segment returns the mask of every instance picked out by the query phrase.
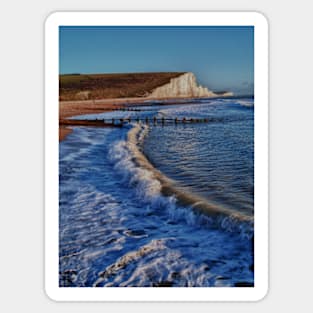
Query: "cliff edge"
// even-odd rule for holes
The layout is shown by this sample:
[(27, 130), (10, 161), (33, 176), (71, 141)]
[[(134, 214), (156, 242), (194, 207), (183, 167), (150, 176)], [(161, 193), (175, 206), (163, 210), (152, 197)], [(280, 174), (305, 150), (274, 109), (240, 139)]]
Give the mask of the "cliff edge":
[(219, 96), (205, 87), (198, 85), (196, 79), (195, 75), (191, 72), (187, 72), (177, 77), (171, 79), (169, 83), (156, 88), (147, 96), (150, 98), (159, 98), (180, 97), (214, 97)]
[(228, 96), (232, 93), (215, 93), (197, 84), (195, 75), (191, 72), (153, 72), (149, 73), (129, 73), (107, 74), (68, 74), (59, 76), (59, 101), (86, 100), (109, 99), (128, 98), (170, 98), (187, 97), (185, 98)]

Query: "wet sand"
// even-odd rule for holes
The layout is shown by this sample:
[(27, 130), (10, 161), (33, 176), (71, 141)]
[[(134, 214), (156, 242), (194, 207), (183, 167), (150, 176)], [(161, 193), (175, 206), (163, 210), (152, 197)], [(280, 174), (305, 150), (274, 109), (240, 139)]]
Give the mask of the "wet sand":
[[(144, 105), (146, 106), (153, 105), (153, 102), (158, 102), (158, 105), (162, 104), (167, 105), (171, 105), (184, 104), (195, 97), (167, 98), (147, 98), (140, 97), (136, 98), (118, 98), (112, 99), (90, 100), (64, 101), (59, 101), (59, 142), (66, 138), (67, 135), (72, 132), (71, 126), (76, 126), (71, 122), (69, 126), (64, 125), (69, 123), (64, 123), (65, 120), (70, 117), (88, 114), (94, 114), (113, 111), (115, 109), (133, 105)], [(84, 126), (91, 126), (87, 121)], [(83, 126), (81, 122), (79, 126)]]
[[(65, 122), (67, 118), (80, 115), (101, 113), (105, 112), (109, 112), (118, 108), (124, 107), (125, 105), (134, 104), (138, 104), (142, 103), (148, 99), (138, 98), (123, 98), (119, 99), (111, 99), (95, 100), (73, 101), (63, 101), (59, 102), (59, 142), (66, 138), (67, 135), (72, 132), (72, 129), (65, 125), (68, 124)], [(69, 123), (73, 126), (75, 126), (74, 123)], [(85, 126), (90, 126), (87, 122)], [(84, 123), (80, 123), (81, 126)]]

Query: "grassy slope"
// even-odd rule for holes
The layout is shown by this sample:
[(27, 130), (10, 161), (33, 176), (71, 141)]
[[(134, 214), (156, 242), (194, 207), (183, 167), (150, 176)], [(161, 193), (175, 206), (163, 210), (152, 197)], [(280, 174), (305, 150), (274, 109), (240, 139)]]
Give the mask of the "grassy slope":
[(184, 73), (178, 72), (164, 72), (160, 73), (138, 73), (116, 74), (89, 74), (59, 75), (59, 84), (60, 100), (93, 99), (117, 98), (134, 97), (142, 97), (157, 87), (165, 84), (169, 82), (171, 78), (179, 76)]

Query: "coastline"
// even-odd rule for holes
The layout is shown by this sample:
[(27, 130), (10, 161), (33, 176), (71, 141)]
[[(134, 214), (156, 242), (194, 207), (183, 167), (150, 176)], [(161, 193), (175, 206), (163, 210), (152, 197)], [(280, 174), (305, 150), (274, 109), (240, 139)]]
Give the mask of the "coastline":
[[(191, 282), (196, 282), (195, 286), (205, 286), (209, 283), (220, 287), (222, 282), (226, 286), (254, 286), (254, 263), (253, 254), (254, 232), (254, 216), (248, 217), (240, 213), (229, 211), (223, 204), (216, 204), (177, 184), (152, 164), (153, 158), (149, 160), (140, 148), (148, 128), (145, 124), (137, 124), (133, 127), (120, 130), (108, 130), (80, 127), (68, 139), (64, 141), (60, 150), (59, 164), (61, 176), (59, 191), (61, 201), (58, 207), (63, 217), (60, 228), (62, 235), (59, 242), (62, 249), (59, 266), (59, 286), (81, 287), (122, 286), (137, 286), (170, 282), (171, 286), (183, 286)], [(65, 116), (93, 113), (97, 111), (106, 112), (129, 106), (140, 105), (137, 101), (127, 100), (93, 105), (93, 102), (73, 103), (59, 111)], [(166, 263), (169, 258), (167, 252), (183, 263), (169, 262), (164, 272), (155, 272), (155, 276), (146, 276), (140, 271), (133, 281), (128, 280), (135, 268), (154, 268), (154, 262)], [(171, 98), (171, 103), (159, 100), (152, 101), (142, 100), (143, 110), (159, 111), (161, 105), (175, 105), (165, 109), (175, 111), (181, 107), (174, 104), (193, 103), (188, 99), (182, 99), (179, 103)], [(102, 121), (101, 117), (94, 116), (86, 120), (60, 119), (59, 124), (66, 132), (68, 126), (98, 126), (93, 124)], [(105, 240), (100, 253), (97, 245), (84, 250), (84, 242), (98, 242), (98, 235), (104, 228), (105, 224)], [(194, 275), (183, 282), (180, 277), (184, 277), (185, 269), (189, 268)], [(123, 253), (117, 255), (109, 252), (119, 247), (122, 241)], [(81, 139), (84, 144), (83, 153), (75, 153)], [(186, 258), (175, 257), (186, 252), (186, 246), (190, 253)], [(89, 232), (88, 223), (94, 222), (95, 231)], [(230, 249), (228, 254), (223, 253), (225, 241)], [(232, 274), (224, 278), (220, 279), (220, 272)], [(79, 178), (79, 189), (72, 181)], [(147, 207), (144, 211), (137, 212), (139, 207)], [(190, 239), (185, 234), (190, 232), (194, 234)], [(77, 255), (70, 254), (72, 250), (79, 251)], [(209, 251), (208, 256), (203, 256), (203, 251)], [(166, 132), (170, 141), (172, 133)], [(82, 263), (81, 255), (88, 263)], [(195, 113), (190, 106), (190, 115)], [(206, 281), (197, 279), (206, 276)], [(117, 112), (119, 116), (123, 116), (124, 112)], [(195, 257), (197, 262), (194, 268), (189, 264), (195, 264)], [(131, 181), (132, 192), (128, 189)], [(105, 264), (101, 259), (105, 254)], [(213, 274), (217, 282), (211, 280)], [(213, 268), (212, 273), (205, 269)], [(120, 185), (121, 178), (126, 179)], [(89, 274), (85, 280), (85, 271)], [(215, 263), (221, 258), (223, 262)], [(177, 238), (175, 241), (166, 238)], [(194, 153), (199, 153), (197, 148)]]
[(114, 99), (92, 100), (65, 101), (59, 101), (59, 142), (65, 139), (67, 135), (71, 133), (72, 129), (64, 125), (64, 121), (70, 117), (88, 114), (94, 114), (112, 111), (118, 107), (116, 106), (123, 107), (128, 104), (138, 104), (138, 102), (144, 102), (143, 98), (119, 98)]
[[(221, 96), (212, 97), (173, 97), (155, 98), (149, 97), (115, 98), (106, 99), (86, 100), (81, 100), (59, 101), (59, 142), (65, 139), (68, 134), (70, 134), (73, 130), (68, 126), (75, 126), (73, 122), (72, 125), (65, 125), (64, 121), (71, 117), (89, 114), (94, 114), (108, 112), (116, 110), (118, 108), (123, 108), (134, 105), (139, 106), (151, 106), (156, 104), (159, 105), (181, 105), (201, 99), (208, 99), (225, 98)], [(85, 126), (90, 126), (90, 124), (86, 121)], [(232, 96), (225, 96), (226, 99)], [(84, 126), (81, 122), (79, 126)]]
[[(189, 97), (157, 98), (140, 97), (136, 98), (116, 98), (108, 99), (86, 100), (59, 101), (59, 142), (65, 139), (67, 135), (71, 133), (72, 129), (63, 124), (65, 120), (71, 117), (89, 114), (94, 114), (113, 111), (118, 108), (124, 108), (130, 105), (142, 105), (146, 106), (153, 105), (156, 101), (160, 105), (175, 105), (184, 104), (191, 100), (205, 98), (203, 97)], [(84, 126), (90, 126), (87, 122)], [(82, 122), (79, 126), (83, 126)], [(217, 97), (211, 97), (213, 99)]]
[[(140, 98), (125, 98), (103, 99), (93, 100), (59, 101), (59, 142), (65, 139), (67, 135), (73, 131), (71, 127), (79, 126), (98, 127), (121, 127), (121, 125), (107, 124), (103, 123), (103, 120), (78, 120), (68, 119), (71, 117), (89, 114), (95, 114), (113, 111), (133, 106), (174, 105), (179, 105), (190, 104), (194, 101), (208, 97), (153, 98), (142, 97)], [(209, 203), (203, 198), (197, 195), (191, 194), (187, 196), (185, 191), (175, 187), (168, 178), (157, 170), (136, 147), (137, 146), (135, 133), (139, 132), (138, 128), (134, 128), (128, 135), (129, 140), (134, 144), (132, 150), (134, 154), (136, 162), (141, 167), (151, 171), (156, 178), (161, 182), (161, 193), (165, 196), (174, 195), (180, 204), (184, 206), (192, 206), (194, 211), (209, 216), (213, 216), (224, 217), (231, 216), (234, 220), (238, 220), (242, 222), (250, 223), (253, 221), (253, 217), (237, 212), (235, 214), (228, 208)], [(210, 97), (212, 100), (218, 97)]]

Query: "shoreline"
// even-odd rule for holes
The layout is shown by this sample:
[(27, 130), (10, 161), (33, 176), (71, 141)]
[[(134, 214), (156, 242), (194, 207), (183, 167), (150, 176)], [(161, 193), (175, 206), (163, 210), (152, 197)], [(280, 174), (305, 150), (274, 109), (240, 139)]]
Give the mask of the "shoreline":
[[(69, 126), (74, 126), (75, 121), (70, 123), (70, 121), (68, 126), (66, 126), (64, 121), (66, 121), (70, 117), (78, 116), (88, 114), (94, 114), (113, 111), (118, 107), (125, 107), (125, 104), (137, 104), (140, 98), (123, 98), (119, 99), (109, 99), (97, 100), (59, 101), (59, 142), (65, 139), (67, 135), (71, 133), (72, 129), (68, 127)], [(81, 121), (80, 126), (90, 126), (86, 123), (82, 123)]]
[[(79, 100), (59, 101), (59, 142), (65, 139), (67, 135), (71, 133), (72, 129), (68, 126), (75, 126), (74, 123), (64, 123), (64, 121), (71, 117), (89, 114), (95, 114), (114, 111), (118, 108), (126, 108), (133, 105), (138, 106), (168, 105), (181, 105), (198, 100), (205, 99), (212, 100), (220, 98), (223, 98), (223, 95), (218, 97), (195, 97), (151, 98), (144, 97), (130, 98), (115, 98), (107, 99), (85, 100)], [(84, 125), (81, 122), (79, 126), (90, 126), (89, 122)], [(229, 98), (230, 96), (224, 97)]]
[[(127, 108), (131, 106), (178, 105), (183, 105), (202, 98), (166, 98), (161, 99), (137, 98), (125, 98), (113, 99), (68, 101), (59, 103), (60, 110), (59, 113), (59, 142), (65, 139), (67, 135), (73, 131), (70, 127), (80, 126), (97, 127), (121, 127), (121, 124), (106, 124), (101, 120), (73, 120), (67, 118), (74, 116), (78, 116), (88, 114), (94, 114), (106, 112), (111, 112), (117, 109)], [(161, 193), (165, 196), (175, 195), (179, 203), (185, 206), (191, 206), (195, 212), (201, 213), (207, 216), (231, 216), (236, 220), (243, 222), (249, 223), (254, 219), (250, 216), (246, 216), (238, 212), (235, 213), (230, 209), (210, 203), (203, 198), (199, 196), (192, 194), (187, 195), (185, 191), (172, 185), (169, 179), (152, 165), (141, 152), (136, 151), (136, 162), (142, 167), (152, 172), (156, 178), (162, 184)], [(133, 143), (136, 136), (129, 134)]]
[[(64, 121), (71, 117), (89, 114), (94, 114), (113, 111), (119, 108), (125, 108), (131, 105), (142, 105), (149, 106), (155, 104), (156, 101), (158, 105), (163, 103), (164, 105), (183, 104), (195, 98), (145, 98), (139, 97), (141, 98), (119, 98), (107, 99), (87, 100), (59, 101), (59, 142), (65, 139), (67, 135), (71, 133), (72, 129), (67, 126), (76, 126), (72, 123), (69, 123), (69, 125), (65, 125)], [(91, 126), (87, 123), (80, 123), (80, 126)]]
[[(226, 218), (230, 217), (235, 222), (239, 221), (248, 225), (254, 221), (253, 216), (237, 211), (233, 211), (232, 209), (220, 204), (214, 203), (190, 190), (189, 191), (183, 187), (175, 185), (174, 181), (168, 177), (151, 163), (147, 158), (143, 151), (138, 148), (138, 134), (144, 130), (144, 129), (137, 126), (131, 129), (126, 138), (133, 144), (130, 149), (134, 163), (138, 166), (152, 173), (152, 178), (161, 183), (160, 193), (165, 197), (175, 196), (178, 205), (182, 205), (184, 207), (190, 207), (195, 213), (199, 213), (209, 217), (222, 218)], [(145, 131), (143, 137), (146, 133)]]

